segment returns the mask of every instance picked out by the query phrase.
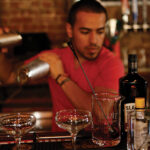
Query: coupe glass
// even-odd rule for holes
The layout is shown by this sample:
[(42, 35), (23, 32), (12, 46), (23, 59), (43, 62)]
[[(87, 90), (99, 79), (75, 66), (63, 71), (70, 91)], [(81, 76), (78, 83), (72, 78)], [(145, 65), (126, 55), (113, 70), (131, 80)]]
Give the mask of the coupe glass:
[(68, 109), (70, 110), (62, 110), (56, 113), (55, 120), (56, 120), (56, 124), (61, 128), (66, 130), (71, 134), (73, 147), (74, 150), (76, 149), (75, 144), (77, 135), (80, 130), (86, 127), (91, 123), (92, 119), (92, 117), (91, 112), (84, 110), (70, 109), (72, 110)]
[(3, 116), (1, 116), (0, 120), (1, 128), (9, 135), (13, 137), (14, 137), (15, 141), (16, 141), (17, 149), (18, 150), (20, 150), (21, 140), (22, 136), (31, 130), (34, 126), (36, 122), (36, 119), (34, 115), (33, 114), (25, 113), (12, 113), (14, 114), (10, 114)]

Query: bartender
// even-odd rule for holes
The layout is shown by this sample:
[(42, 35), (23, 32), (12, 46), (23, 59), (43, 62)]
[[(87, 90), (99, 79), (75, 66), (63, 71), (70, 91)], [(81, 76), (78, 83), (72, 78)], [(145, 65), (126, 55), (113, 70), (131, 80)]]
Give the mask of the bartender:
[[(51, 97), (53, 105), (53, 115), (52, 130), (57, 131), (61, 130), (55, 123), (54, 117), (57, 111), (64, 109), (73, 109), (71, 108), (91, 110), (91, 99), (92, 91), (87, 81), (79, 64), (78, 59), (82, 65), (89, 80), (93, 87), (96, 92), (100, 92), (103, 88), (112, 89), (118, 91), (119, 85), (119, 78), (124, 75), (124, 68), (122, 63), (120, 59), (116, 56), (110, 50), (103, 46), (104, 41), (105, 37), (105, 27), (107, 19), (107, 13), (105, 8), (98, 1), (94, 0), (80, 0), (73, 4), (70, 10), (68, 15), (68, 19), (66, 23), (66, 31), (73, 48), (74, 52), (68, 47), (60, 49), (47, 50), (40, 53), (34, 57), (24, 62), (29, 63), (37, 58), (49, 64), (50, 66), (48, 81), (50, 89)], [(16, 81), (16, 75), (14, 71), (5, 82), (8, 83), (12, 83)]]

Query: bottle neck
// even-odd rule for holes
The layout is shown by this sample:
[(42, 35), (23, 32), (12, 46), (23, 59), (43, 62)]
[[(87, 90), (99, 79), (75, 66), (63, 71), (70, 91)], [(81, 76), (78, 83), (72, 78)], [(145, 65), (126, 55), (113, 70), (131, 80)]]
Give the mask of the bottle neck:
[(139, 72), (138, 71), (137, 66), (137, 62), (130, 62), (129, 60), (128, 69), (128, 73), (132, 73), (131, 74)]

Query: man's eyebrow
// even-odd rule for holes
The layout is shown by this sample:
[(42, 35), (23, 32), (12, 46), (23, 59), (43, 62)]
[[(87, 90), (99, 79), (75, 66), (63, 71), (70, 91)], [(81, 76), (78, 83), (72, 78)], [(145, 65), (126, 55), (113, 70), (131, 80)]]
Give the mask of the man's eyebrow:
[[(91, 28), (81, 27), (81, 28), (78, 29), (82, 30), (93, 30)], [(105, 28), (106, 27), (101, 27), (97, 29), (95, 30), (104, 30)]]
[(78, 29), (82, 30), (92, 30), (90, 28), (82, 27)]
[(104, 27), (100, 27), (102, 28), (98, 28), (97, 30), (104, 30), (106, 28)]

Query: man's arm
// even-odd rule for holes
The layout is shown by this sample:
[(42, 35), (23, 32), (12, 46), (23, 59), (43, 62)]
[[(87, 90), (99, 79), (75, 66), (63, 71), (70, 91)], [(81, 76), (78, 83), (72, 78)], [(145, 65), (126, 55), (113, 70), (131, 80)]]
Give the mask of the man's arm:
[[(53, 79), (57, 80), (57, 82), (61, 87), (64, 92), (69, 99), (72, 104), (75, 108), (82, 109), (90, 110), (91, 112), (91, 103), (92, 93), (87, 92), (80, 88), (73, 80), (69, 79), (63, 68), (63, 64), (62, 64), (61, 60), (57, 54), (50, 52), (52, 53), (44, 53), (39, 55), (39, 58), (44, 61), (50, 64), (50, 75)], [(95, 92), (99, 92), (101, 90), (99, 89), (95, 89)]]
[[(73, 81), (71, 79), (67, 80), (68, 77), (64, 76), (61, 76), (58, 81), (58, 83), (61, 83), (59, 84), (63, 83), (62, 85), (61, 86), (62, 89), (66, 95), (69, 99), (71, 103), (72, 103), (75, 108), (82, 109), (90, 110), (91, 112), (91, 105), (92, 93), (87, 92), (82, 89)], [(62, 83), (64, 82), (62, 81), (66, 81), (67, 82)]]

